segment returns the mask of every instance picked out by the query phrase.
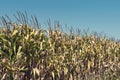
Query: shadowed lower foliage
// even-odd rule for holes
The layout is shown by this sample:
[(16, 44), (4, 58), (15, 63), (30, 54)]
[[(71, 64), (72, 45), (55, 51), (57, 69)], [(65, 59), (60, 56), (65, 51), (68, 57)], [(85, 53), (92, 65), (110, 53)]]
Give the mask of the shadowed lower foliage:
[(86, 34), (83, 36), (80, 35), (80, 30), (78, 30), (78, 34), (77, 35), (71, 31), (69, 34), (64, 32), (60, 31), (60, 25), (61, 24), (57, 23), (54, 29), (48, 21), (49, 30), (45, 30), (41, 29), (36, 18), (37, 17), (32, 17), (33, 26), (28, 23), (27, 18), (28, 20), (26, 12), (25, 14), (18, 12), (17, 13), (18, 16), (14, 16), (17, 20), (17, 22), (13, 24), (9, 17), (1, 17), (2, 22), (3, 24), (3, 28), (0, 28), (0, 79), (3, 80), (119, 80), (120, 78), (120, 43), (114, 40), (107, 39), (106, 37), (100, 37), (96, 35), (91, 35)]

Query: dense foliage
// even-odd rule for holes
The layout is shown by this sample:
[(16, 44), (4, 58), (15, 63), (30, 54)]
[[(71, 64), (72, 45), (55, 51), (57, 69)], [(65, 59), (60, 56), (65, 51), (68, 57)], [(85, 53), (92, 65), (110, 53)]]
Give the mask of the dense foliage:
[(119, 42), (108, 39), (105, 37), (101, 37), (94, 35), (86, 35), (82, 36), (80, 35), (68, 34), (59, 30), (60, 29), (52, 29), (44, 30), (40, 28), (34, 29), (31, 25), (27, 24), (20, 24), (14, 23), (9, 26), (13, 28), (1, 28), (0, 31), (0, 79), (3, 80), (33, 80), (37, 80), (35, 79), (42, 80), (113, 80), (120, 79), (120, 44)]

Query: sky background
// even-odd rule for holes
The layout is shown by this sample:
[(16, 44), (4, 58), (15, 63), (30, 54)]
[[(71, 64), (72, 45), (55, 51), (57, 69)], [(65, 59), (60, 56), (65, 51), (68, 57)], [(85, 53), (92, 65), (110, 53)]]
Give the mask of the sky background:
[[(111, 37), (115, 37), (116, 39), (120, 39), (120, 0), (0, 0), (0, 16), (3, 16), (7, 14), (8, 16), (12, 17), (12, 15), (16, 14), (16, 11), (20, 11), (22, 12), (26, 11), (29, 15), (35, 15), (38, 19), (42, 26), (43, 25), (47, 22), (48, 19), (50, 18), (51, 21), (57, 20), (58, 21), (64, 26), (66, 23), (68, 26), (72, 26), (74, 28), (80, 28), (81, 30), (90, 28), (90, 31), (95, 31), (99, 33), (102, 32), (106, 33), (107, 36)], [(64, 27), (63, 28), (64, 30)]]

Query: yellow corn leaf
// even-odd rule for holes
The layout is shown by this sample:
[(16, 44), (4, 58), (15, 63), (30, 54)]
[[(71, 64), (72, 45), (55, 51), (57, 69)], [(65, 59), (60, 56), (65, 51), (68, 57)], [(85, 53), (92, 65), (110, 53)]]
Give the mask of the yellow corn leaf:
[(53, 71), (52, 70), (52, 76), (54, 80), (55, 75)]
[(30, 33), (30, 35), (34, 35), (36, 33), (34, 31)]
[(93, 57), (91, 64), (92, 68), (94, 65), (94, 59)]
[(25, 36), (25, 39), (28, 40), (29, 39), (29, 35)]
[(68, 69), (66, 68), (64, 68), (64, 74), (66, 75), (68, 73)]
[(18, 30), (14, 30), (11, 36), (14, 37), (12, 36), (16, 35), (17, 32), (18, 34)]
[(34, 35), (36, 36), (37, 35), (39, 31), (35, 31)]
[(17, 58), (19, 58), (21, 56), (21, 52), (22, 46), (19, 46), (17, 54)]
[(41, 42), (40, 45), (40, 50), (44, 49), (43, 48), (43, 42)]
[(39, 70), (37, 68), (33, 68), (33, 73), (35, 77), (36, 73), (39, 77)]
[(91, 62), (89, 60), (88, 63), (88, 71), (90, 68)]
[(40, 37), (43, 37), (44, 35), (44, 33), (42, 33), (41, 32)]
[(70, 76), (69, 80), (73, 80), (73, 77), (71, 73)]

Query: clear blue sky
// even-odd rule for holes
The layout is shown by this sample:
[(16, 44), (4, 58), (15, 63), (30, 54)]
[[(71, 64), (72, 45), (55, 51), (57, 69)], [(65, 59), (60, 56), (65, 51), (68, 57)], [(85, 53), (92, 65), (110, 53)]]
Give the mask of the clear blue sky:
[(111, 37), (115, 37), (116, 39), (120, 39), (120, 0), (0, 0), (0, 16), (7, 14), (7, 15), (11, 16), (17, 12), (15, 11), (27, 11), (28, 14), (32, 15), (36, 15), (39, 19), (40, 23), (43, 24), (45, 23), (50, 17), (51, 21), (58, 20), (63, 25), (68, 24), (66, 25), (73, 26), (74, 28), (78, 27), (81, 29), (90, 29), (90, 31), (103, 32), (107, 34), (107, 35)]

